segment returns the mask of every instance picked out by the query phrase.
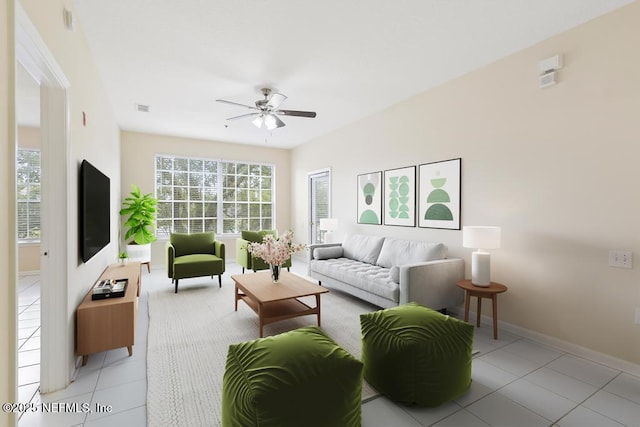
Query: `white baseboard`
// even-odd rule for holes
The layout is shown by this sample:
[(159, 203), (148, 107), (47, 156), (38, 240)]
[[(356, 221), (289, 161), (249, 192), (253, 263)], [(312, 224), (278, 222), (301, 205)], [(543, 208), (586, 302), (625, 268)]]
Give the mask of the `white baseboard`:
[(22, 271), (18, 272), (18, 277), (31, 276), (40, 275), (40, 271), (38, 270), (35, 270), (31, 271)]
[[(504, 321), (498, 320), (498, 327), (512, 333), (537, 342), (583, 358), (630, 374), (636, 376), (640, 376), (640, 365), (603, 353), (544, 334), (527, 329)], [(494, 319), (489, 316), (481, 315), (481, 322), (491, 325)], [(464, 314), (463, 308), (456, 308), (448, 311), (450, 311), (462, 318)], [(469, 319), (476, 319), (476, 312), (469, 311)]]

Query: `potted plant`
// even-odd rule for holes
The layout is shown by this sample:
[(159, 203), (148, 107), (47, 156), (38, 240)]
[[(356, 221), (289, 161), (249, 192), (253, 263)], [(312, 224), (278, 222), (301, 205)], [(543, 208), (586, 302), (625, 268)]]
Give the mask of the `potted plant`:
[(122, 266), (123, 264), (123, 266), (127, 264), (128, 256), (127, 252), (120, 252), (118, 256), (119, 261)]
[(132, 239), (127, 246), (127, 252), (131, 258), (141, 262), (150, 262), (151, 254), (150, 244), (156, 239), (153, 229), (155, 224), (157, 199), (153, 197), (151, 193), (143, 194), (138, 186), (134, 184), (130, 195), (124, 199), (120, 215), (127, 217), (124, 226), (126, 230), (124, 240)]

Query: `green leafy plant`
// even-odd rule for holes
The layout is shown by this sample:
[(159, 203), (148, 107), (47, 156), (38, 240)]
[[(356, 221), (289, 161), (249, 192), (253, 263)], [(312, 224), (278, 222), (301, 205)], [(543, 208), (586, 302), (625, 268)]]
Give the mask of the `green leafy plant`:
[(124, 260), (128, 258), (128, 256), (127, 252), (120, 252), (118, 256), (120, 258), (118, 259)]
[(130, 195), (124, 199), (120, 215), (129, 217), (125, 221), (124, 226), (127, 230), (125, 236), (125, 240), (132, 238), (135, 243), (141, 245), (150, 243), (157, 240), (153, 232), (153, 227), (155, 223), (157, 199), (153, 197), (151, 193), (146, 194), (142, 194), (140, 188), (134, 184)]

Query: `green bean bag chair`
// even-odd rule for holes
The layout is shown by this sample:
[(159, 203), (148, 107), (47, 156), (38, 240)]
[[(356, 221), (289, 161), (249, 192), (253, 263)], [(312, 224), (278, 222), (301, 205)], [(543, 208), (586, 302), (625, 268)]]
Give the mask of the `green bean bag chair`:
[(323, 427), (334, 426), (361, 426), (361, 397), (363, 370), (362, 363), (340, 347), (319, 328), (313, 325), (281, 334), (229, 346), (223, 381), (222, 412), (222, 425), (243, 427), (256, 426), (290, 427), (311, 426)]
[(362, 338), (362, 361), (364, 365), (364, 377), (370, 385), (392, 400), (410, 405), (433, 407), (454, 399), (467, 391), (471, 383), (471, 373), (474, 326), (414, 303), (409, 303), (397, 307), (360, 315)]

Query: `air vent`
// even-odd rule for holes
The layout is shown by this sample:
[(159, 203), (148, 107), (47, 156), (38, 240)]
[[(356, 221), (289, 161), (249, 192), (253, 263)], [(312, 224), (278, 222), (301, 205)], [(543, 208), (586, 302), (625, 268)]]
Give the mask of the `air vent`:
[(141, 112), (148, 113), (150, 110), (150, 106), (148, 105), (139, 104), (135, 104), (136, 111)]
[(545, 88), (556, 84), (556, 73), (553, 69), (539, 76), (539, 87), (541, 88)]
[(545, 88), (557, 84), (557, 71), (563, 68), (563, 58), (561, 54), (558, 54), (553, 56), (540, 61), (539, 61), (538, 65), (539, 77), (539, 88)]

